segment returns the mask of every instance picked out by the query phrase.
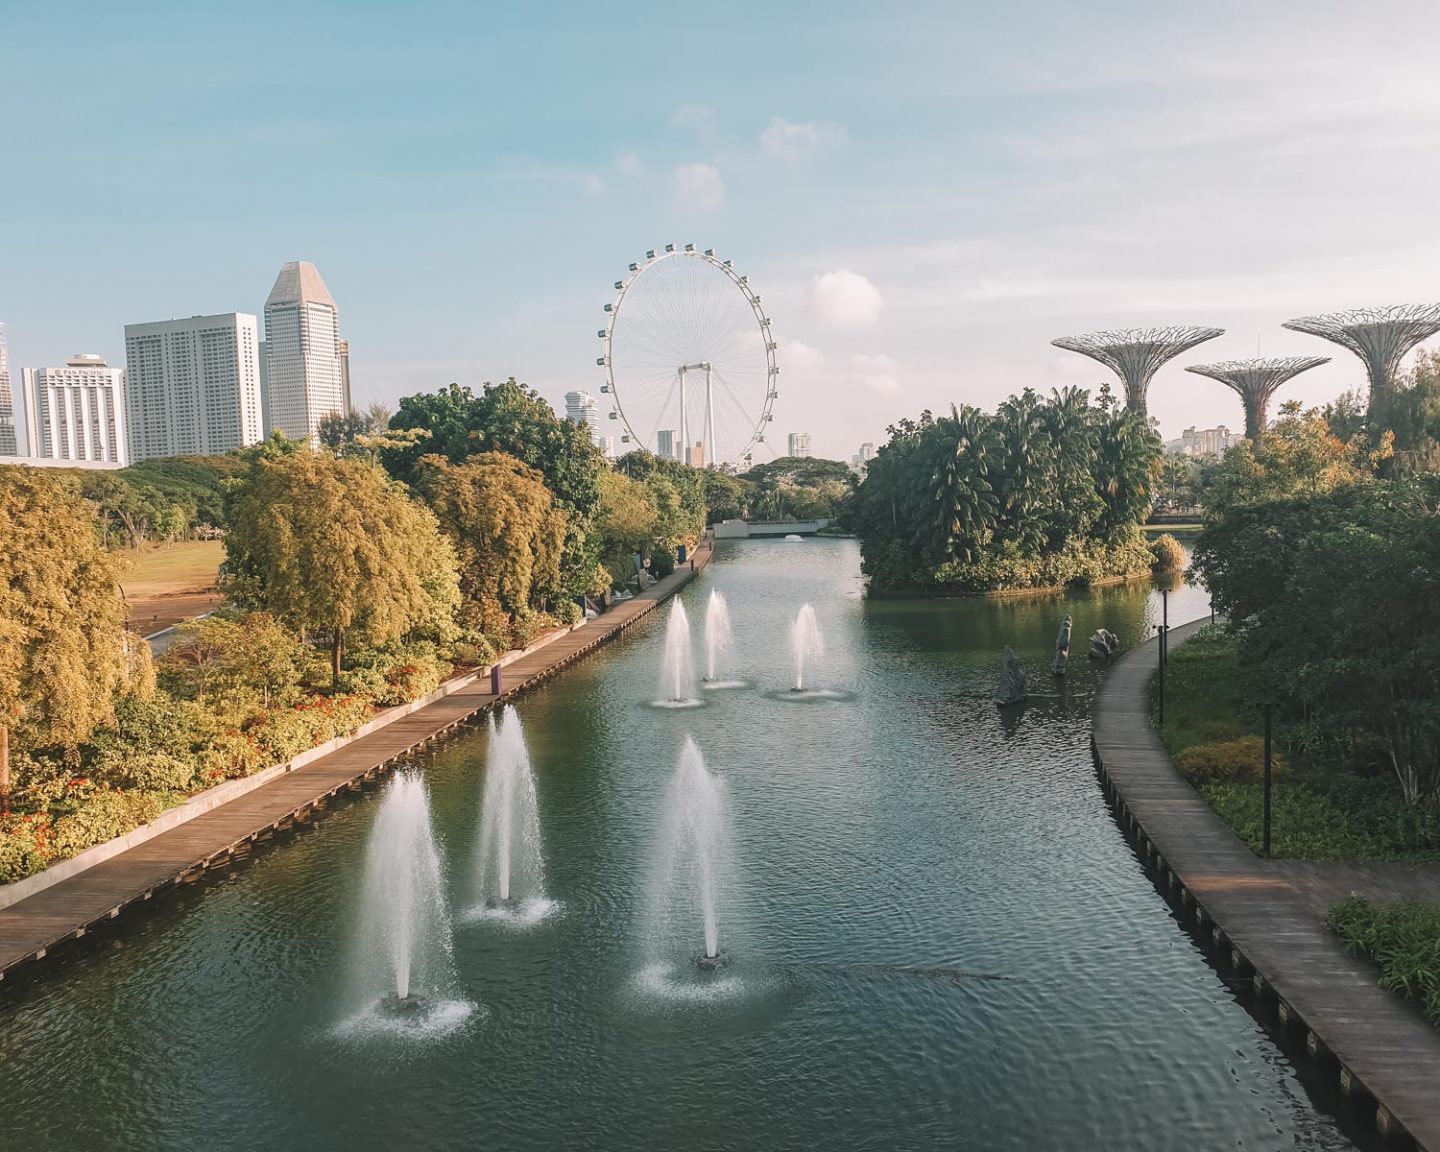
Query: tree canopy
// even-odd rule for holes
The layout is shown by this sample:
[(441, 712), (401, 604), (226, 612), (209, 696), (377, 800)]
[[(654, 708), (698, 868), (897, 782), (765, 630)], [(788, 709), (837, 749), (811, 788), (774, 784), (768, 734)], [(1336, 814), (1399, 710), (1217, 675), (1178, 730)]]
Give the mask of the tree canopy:
[(236, 599), (268, 610), (304, 630), (323, 632), (331, 638), (333, 677), (338, 683), (345, 635), (353, 630), (369, 643), (382, 644), (413, 632), (446, 635), (459, 597), (455, 550), (442, 534), (434, 516), (370, 462), (305, 451), (273, 459), (259, 458), (235, 494), (230, 513), (225, 586)]
[(112, 717), (115, 697), (125, 683), (131, 666), (130, 646), (144, 644), (125, 633), (125, 608), (118, 586), (119, 560), (102, 546), (95, 515), (70, 480), (19, 467), (0, 467), (0, 807), (9, 804), (9, 737), (13, 730), (30, 743), (75, 745), (86, 739), (96, 726)]
[(1031, 389), (1002, 403), (993, 415), (965, 405), (937, 419), (929, 411), (893, 426), (846, 509), (845, 521), (862, 539), (862, 564), (875, 590), (920, 589), (971, 591), (1061, 583), (1143, 571), (1146, 565), (1136, 526), (1148, 515), (1161, 445), (1143, 421), (1104, 402), (1093, 406), (1085, 390), (1067, 388), (1042, 401)]

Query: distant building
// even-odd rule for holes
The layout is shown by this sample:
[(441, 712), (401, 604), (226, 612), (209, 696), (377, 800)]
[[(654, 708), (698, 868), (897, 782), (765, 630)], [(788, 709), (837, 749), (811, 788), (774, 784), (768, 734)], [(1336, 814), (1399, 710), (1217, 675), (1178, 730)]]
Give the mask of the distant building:
[(125, 372), (111, 367), (99, 355), (77, 354), (59, 368), (23, 369), (22, 375), (27, 396), (27, 432), (32, 456), (55, 461), (127, 463), (124, 386)]
[(321, 419), (333, 413), (348, 414), (345, 391), (346, 367), (342, 359), (338, 309), (314, 264), (293, 260), (283, 265), (264, 307), (265, 347), (265, 436), (278, 429), (292, 439), (313, 440)]
[(860, 446), (859, 457), (860, 463), (867, 464), (875, 457), (875, 445), (871, 442), (865, 442)]
[(1181, 438), (1165, 443), (1166, 453), (1194, 457), (1218, 456), (1243, 439), (1243, 434), (1231, 432), (1225, 425), (1210, 429), (1199, 430), (1192, 426), (1184, 430)]
[(657, 432), (657, 455), (664, 459), (679, 461), (681, 455), (679, 449), (680, 443), (678, 430), (662, 429)]
[(347, 414), (353, 411), (350, 377), (350, 365), (348, 340), (341, 339), (339, 343), (339, 352), (341, 367), (342, 395), (344, 407), (343, 411)]
[(4, 325), (0, 322), (0, 457), (15, 457), (19, 455), (19, 449), (17, 431), (14, 420), (14, 405), (12, 385), (9, 369), (4, 334)]
[(789, 433), (787, 456), (798, 458), (808, 458), (812, 457), (811, 442), (811, 433)]
[(126, 325), (126, 417), (130, 463), (158, 457), (222, 454), (263, 440), (263, 423), (257, 317), (241, 313), (226, 314)]
[(599, 413), (597, 401), (590, 393), (582, 391), (566, 392), (566, 421), (588, 426), (592, 442), (599, 443)]
[(598, 443), (602, 450), (605, 457), (612, 460), (616, 458), (616, 437), (613, 435), (607, 435), (599, 438)]
[(703, 441), (697, 441), (687, 449), (685, 463), (694, 468), (704, 468), (706, 464), (706, 449)]

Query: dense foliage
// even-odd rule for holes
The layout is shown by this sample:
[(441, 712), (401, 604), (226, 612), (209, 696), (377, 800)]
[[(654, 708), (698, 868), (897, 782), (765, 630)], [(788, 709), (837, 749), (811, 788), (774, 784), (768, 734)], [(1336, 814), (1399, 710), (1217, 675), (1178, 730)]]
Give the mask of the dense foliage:
[(258, 459), (236, 492), (229, 513), (225, 591), (237, 602), (267, 609), (303, 632), (322, 632), (331, 642), (333, 680), (339, 682), (346, 634), (353, 632), (364, 643), (383, 644), (411, 635), (442, 639), (450, 636), (459, 595), (454, 547), (441, 533), (435, 517), (369, 461), (304, 452), (273, 459)]
[(1160, 455), (1159, 441), (1138, 417), (1114, 409), (1106, 395), (1094, 406), (1085, 390), (1067, 388), (1042, 401), (1031, 389), (1004, 402), (992, 416), (967, 405), (937, 419), (928, 412), (889, 428), (890, 440), (880, 448), (850, 505), (846, 521), (862, 539), (862, 563), (873, 591), (970, 592), (1081, 583), (1148, 572), (1150, 557), (1137, 529), (1150, 509), (1152, 474)]
[(1376, 904), (1357, 896), (1351, 896), (1331, 908), (1327, 915), (1327, 925), (1344, 939), (1349, 951), (1374, 962), (1381, 970), (1380, 986), (1418, 1002), (1431, 1022), (1440, 1027), (1440, 905), (1415, 902)]
[(148, 541), (171, 541), (190, 537), (219, 535), (224, 525), (225, 482), (244, 473), (248, 463), (238, 455), (202, 457), (181, 457), (149, 460), (115, 471), (77, 470), (64, 472), (75, 479), (81, 493), (93, 504), (100, 516), (102, 536), (108, 544), (135, 548)]

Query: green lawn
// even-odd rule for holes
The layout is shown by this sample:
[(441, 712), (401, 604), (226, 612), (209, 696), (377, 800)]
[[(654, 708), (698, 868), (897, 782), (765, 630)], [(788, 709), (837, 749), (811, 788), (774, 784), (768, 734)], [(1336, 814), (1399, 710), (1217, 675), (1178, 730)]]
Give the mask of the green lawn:
[[(1156, 730), (1176, 765), (1237, 835), (1258, 852), (1263, 846), (1263, 791), (1261, 783), (1263, 718), (1247, 691), (1235, 641), (1220, 625), (1206, 628), (1172, 652), (1166, 674), (1166, 722)], [(1316, 859), (1440, 861), (1440, 830), (1434, 813), (1419, 812), (1405, 804), (1392, 777), (1386, 774), (1365, 775), (1344, 769), (1324, 770), (1284, 754), (1281, 723), (1275, 722), (1275, 755), (1281, 762), (1272, 786), (1272, 854), (1278, 857)], [(1211, 770), (1203, 774), (1196, 762), (1202, 752), (1213, 753)], [(1197, 749), (1193, 757), (1185, 757), (1186, 749)], [(1232, 743), (1251, 736), (1245, 744)], [(1215, 761), (1225, 770), (1214, 771)]]
[(133, 553), (126, 553), (132, 565), (121, 581), (126, 597), (132, 600), (207, 590), (215, 586), (219, 568), (224, 556), (223, 541), (195, 541), (159, 545)]

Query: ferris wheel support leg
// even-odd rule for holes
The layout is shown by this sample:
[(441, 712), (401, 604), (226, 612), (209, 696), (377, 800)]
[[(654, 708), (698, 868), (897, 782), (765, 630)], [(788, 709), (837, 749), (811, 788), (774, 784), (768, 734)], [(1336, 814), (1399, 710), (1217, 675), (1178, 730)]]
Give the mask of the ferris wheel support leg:
[(685, 383), (686, 369), (682, 366), (679, 372), (680, 437), (681, 443), (680, 458), (682, 462), (688, 461), (689, 445), (689, 437), (686, 410)]
[(710, 367), (707, 363), (705, 375), (706, 426), (705, 430), (704, 451), (705, 458), (701, 463), (713, 467), (716, 463), (714, 432), (713, 396)]

